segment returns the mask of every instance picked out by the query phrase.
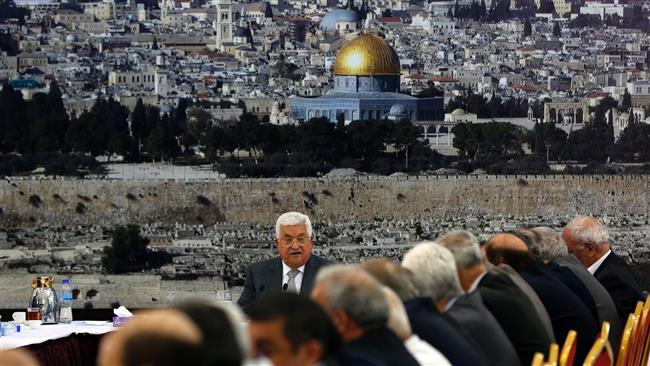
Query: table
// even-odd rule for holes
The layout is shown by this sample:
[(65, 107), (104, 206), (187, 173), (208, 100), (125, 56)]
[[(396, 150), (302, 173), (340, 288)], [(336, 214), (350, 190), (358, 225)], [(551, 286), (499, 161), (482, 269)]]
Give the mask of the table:
[(93, 322), (75, 321), (71, 324), (42, 325), (39, 329), (31, 329), (27, 328), (14, 335), (0, 337), (0, 346), (2, 350), (24, 347), (33, 353), (39, 360), (42, 365), (54, 366), (61, 365), (72, 365), (77, 366), (94, 365), (100, 338), (104, 334), (115, 329), (110, 322)]

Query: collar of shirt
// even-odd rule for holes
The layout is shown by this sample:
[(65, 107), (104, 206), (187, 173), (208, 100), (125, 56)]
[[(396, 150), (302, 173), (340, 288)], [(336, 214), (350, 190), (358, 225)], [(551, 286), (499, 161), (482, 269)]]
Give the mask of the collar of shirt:
[[(282, 261), (283, 269), (283, 276), (288, 276), (288, 273), (293, 269), (291, 268)], [(302, 274), (303, 272), (304, 274), (305, 266), (305, 265), (302, 266), (296, 269)]]
[(445, 305), (444, 312), (446, 312), (453, 307), (453, 306), (457, 300), (458, 300), (459, 296), (457, 296), (455, 297), (448, 301), (449, 302)]
[(612, 250), (608, 250), (608, 252), (603, 255), (603, 256), (590, 266), (589, 265), (588, 270), (593, 276), (595, 273), (609, 255), (610, 255), (611, 251)]
[(470, 293), (476, 290), (478, 286), (478, 285), (482, 279), (487, 273), (487, 271), (485, 271), (478, 276), (476, 278), (470, 286), (467, 291), (467, 293)]
[[(305, 268), (305, 265), (304, 265), (296, 269), (300, 272), (295, 276), (294, 281), (294, 282), (296, 289), (297, 293), (300, 293), (303, 276)], [(282, 286), (283, 286), (288, 283), (289, 279), (289, 273), (292, 269), (283, 262), (282, 261), (283, 265)]]

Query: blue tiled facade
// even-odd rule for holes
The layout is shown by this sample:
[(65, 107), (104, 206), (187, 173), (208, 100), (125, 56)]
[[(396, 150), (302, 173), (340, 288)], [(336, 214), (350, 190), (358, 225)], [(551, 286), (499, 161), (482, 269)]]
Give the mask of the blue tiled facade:
[(411, 121), (431, 121), (444, 119), (443, 98), (419, 98), (399, 93), (399, 75), (367, 76), (357, 76), (337, 75), (334, 79), (334, 90), (327, 95), (315, 98), (291, 97), (290, 102), (293, 117), (298, 120), (305, 121), (312, 118), (325, 117), (335, 123), (338, 115), (343, 115), (346, 123), (356, 120), (369, 119), (386, 119), (392, 106), (401, 105), (405, 108), (407, 118)]

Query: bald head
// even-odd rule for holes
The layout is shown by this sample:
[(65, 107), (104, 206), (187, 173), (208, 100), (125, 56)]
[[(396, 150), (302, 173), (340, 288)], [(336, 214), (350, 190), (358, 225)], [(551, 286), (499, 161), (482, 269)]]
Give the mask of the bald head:
[(512, 233), (502, 233), (493, 236), (486, 242), (482, 249), (490, 262), (496, 265), (503, 264), (507, 264), (516, 269), (519, 270), (523, 269), (528, 263), (530, 259), (528, 248), (523, 239)]
[(577, 257), (585, 267), (589, 267), (610, 250), (609, 234), (606, 228), (597, 220), (593, 217), (589, 216), (578, 216), (569, 222), (565, 227), (562, 233), (562, 237), (569, 252)]

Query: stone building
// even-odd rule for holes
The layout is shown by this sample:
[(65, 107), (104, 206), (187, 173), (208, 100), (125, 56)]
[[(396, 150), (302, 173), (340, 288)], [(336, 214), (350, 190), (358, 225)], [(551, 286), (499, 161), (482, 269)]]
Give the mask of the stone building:
[(348, 123), (355, 120), (387, 118), (392, 107), (399, 105), (407, 119), (411, 121), (432, 120), (443, 120), (443, 98), (419, 98), (400, 93), (400, 60), (394, 49), (383, 39), (376, 35), (364, 33), (344, 45), (338, 53), (333, 69), (334, 79), (334, 89), (327, 94), (316, 98), (290, 97), (293, 118), (299, 121), (320, 117), (325, 117), (334, 123), (339, 115)]

